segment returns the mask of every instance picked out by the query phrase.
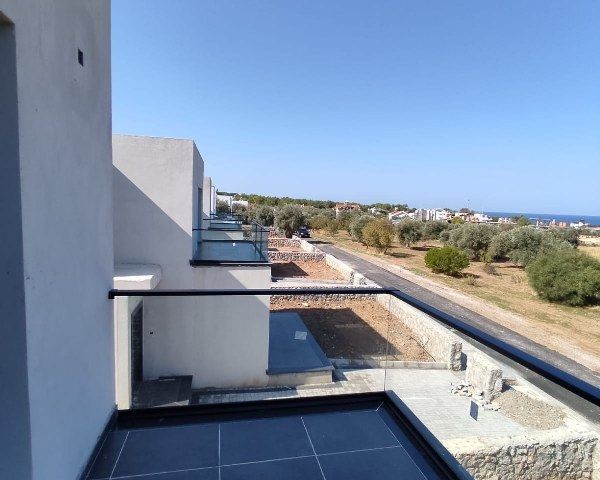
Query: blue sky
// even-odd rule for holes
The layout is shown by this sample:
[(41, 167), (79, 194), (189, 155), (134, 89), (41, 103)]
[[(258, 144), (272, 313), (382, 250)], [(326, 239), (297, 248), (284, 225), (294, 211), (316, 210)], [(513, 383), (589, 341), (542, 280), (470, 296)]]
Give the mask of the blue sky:
[(600, 215), (600, 1), (354, 1), (280, 0), (276, 1), (118, 0), (113, 2), (113, 130), (118, 133), (194, 138), (205, 162), (205, 171), (222, 190), (324, 199), (408, 203), (412, 206), (457, 208), (468, 205), (473, 209)]

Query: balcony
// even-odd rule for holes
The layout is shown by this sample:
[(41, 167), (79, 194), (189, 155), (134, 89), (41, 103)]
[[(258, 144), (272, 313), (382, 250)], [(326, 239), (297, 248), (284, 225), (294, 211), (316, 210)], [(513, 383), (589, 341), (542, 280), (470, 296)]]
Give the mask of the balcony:
[(256, 223), (246, 225), (234, 217), (211, 219), (209, 228), (198, 228), (193, 231), (195, 249), (192, 260), (190, 262), (191, 266), (212, 265), (255, 265), (268, 264), (268, 229)]
[(90, 471), (89, 479), (118, 478), (192, 479), (363, 479), (520, 478), (524, 472), (535, 473), (531, 478), (550, 478), (557, 472), (566, 472), (565, 479), (591, 474), (598, 441), (599, 390), (398, 291), (378, 288), (323, 288), (315, 289), (207, 291), (111, 291), (110, 298), (128, 299), (127, 312), (132, 312), (130, 332), (130, 352), (117, 351), (118, 372), (125, 372), (132, 402), (121, 409)]

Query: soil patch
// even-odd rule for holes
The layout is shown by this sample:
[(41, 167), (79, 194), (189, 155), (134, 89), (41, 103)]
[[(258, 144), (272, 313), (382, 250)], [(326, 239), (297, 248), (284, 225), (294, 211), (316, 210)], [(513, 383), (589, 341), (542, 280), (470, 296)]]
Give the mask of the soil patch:
[(307, 278), (333, 280), (345, 280), (345, 278), (336, 270), (330, 267), (324, 262), (316, 262), (297, 261), (293, 262), (275, 262), (272, 264), (271, 273), (273, 277), (292, 278)]
[(510, 387), (505, 391), (492, 403), (498, 404), (502, 413), (509, 418), (522, 425), (535, 428), (542, 430), (546, 430), (560, 427), (564, 422), (565, 413), (559, 408), (539, 400), (530, 397)]
[[(306, 302), (291, 300), (280, 300), (270, 306), (273, 311), (292, 311), (298, 313), (321, 347), (329, 358), (338, 358), (361, 359), (365, 356), (385, 359), (387, 351), (389, 360), (413, 361), (433, 361), (431, 356), (416, 339), (410, 329), (396, 317), (392, 315), (381, 305), (373, 300), (349, 300), (339, 301), (313, 300)], [(388, 335), (390, 342), (389, 347), (387, 341)]]

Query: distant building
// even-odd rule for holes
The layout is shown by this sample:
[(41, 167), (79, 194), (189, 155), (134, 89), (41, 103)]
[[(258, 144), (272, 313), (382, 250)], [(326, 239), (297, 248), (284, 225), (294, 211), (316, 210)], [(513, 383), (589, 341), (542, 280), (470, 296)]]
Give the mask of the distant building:
[(388, 218), (391, 222), (396, 223), (405, 219), (415, 219), (415, 213), (410, 213), (406, 211), (396, 211), (388, 214)]
[(334, 208), (336, 216), (336, 217), (340, 215), (342, 212), (351, 212), (356, 211), (360, 213), (361, 209), (360, 205), (347, 202), (343, 202), (345, 203), (337, 204)]
[(471, 221), (475, 223), (489, 223), (493, 221), (491, 217), (484, 213), (474, 213), (471, 217)]

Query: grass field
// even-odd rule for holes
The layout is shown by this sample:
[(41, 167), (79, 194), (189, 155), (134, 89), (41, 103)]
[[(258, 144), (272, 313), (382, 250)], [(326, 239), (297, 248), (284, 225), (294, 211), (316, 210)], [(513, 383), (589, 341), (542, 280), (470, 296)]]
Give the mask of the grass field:
[[(431, 272), (424, 264), (424, 255), (428, 249), (440, 245), (437, 241), (421, 242), (411, 248), (406, 248), (395, 242), (390, 250), (384, 255), (351, 240), (345, 231), (332, 236), (316, 232), (316, 238), (336, 244), (350, 250), (373, 256), (378, 259), (404, 268), (422, 277), (433, 280), (469, 296), (484, 300), (509, 312), (515, 313), (527, 320), (521, 323), (502, 318), (493, 312), (488, 312), (487, 316), (500, 323), (510, 322), (506, 326), (543, 344), (579, 360), (600, 373), (600, 307), (579, 308), (557, 305), (539, 299), (529, 284), (524, 269), (508, 263), (492, 263), (493, 272), (484, 269), (484, 263), (473, 261), (463, 277), (457, 278)], [(600, 259), (600, 245), (579, 247), (583, 251)], [(485, 315), (485, 305), (477, 312)], [(573, 351), (573, 347), (581, 349), (581, 352)]]

